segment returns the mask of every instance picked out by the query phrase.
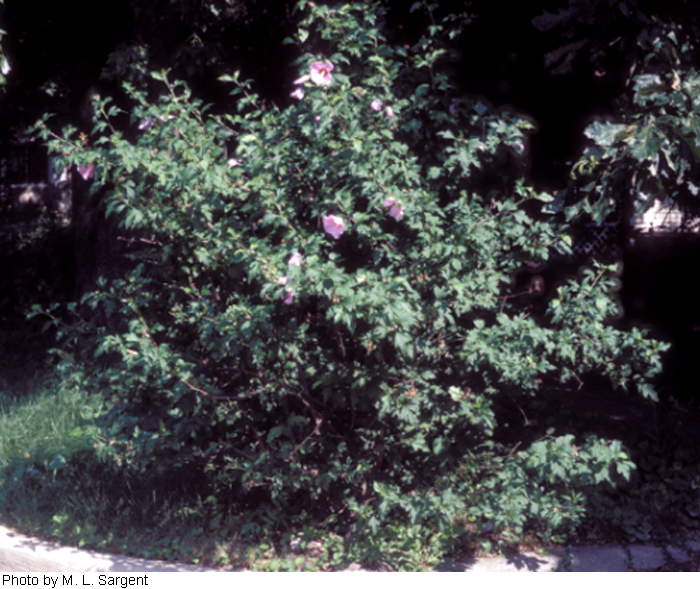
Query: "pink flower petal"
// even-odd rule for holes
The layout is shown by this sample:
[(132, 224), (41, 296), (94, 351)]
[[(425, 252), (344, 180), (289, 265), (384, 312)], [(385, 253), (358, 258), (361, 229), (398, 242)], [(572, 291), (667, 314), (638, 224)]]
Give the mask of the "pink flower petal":
[(389, 105), (385, 110), (386, 114), (389, 119), (393, 119), (394, 113), (393, 115), (393, 110)]
[(395, 219), (395, 220), (400, 221), (403, 217), (404, 211), (404, 207), (401, 206), (399, 202), (390, 208), (389, 215)]
[(390, 208), (389, 213), (387, 213), (399, 222), (403, 217), (404, 211), (405, 210), (400, 201), (397, 202), (394, 197), (388, 197), (383, 203), (384, 208)]
[(336, 240), (340, 238), (344, 231), (344, 223), (342, 218), (332, 215), (327, 215), (322, 218), (324, 229), (327, 233), (331, 235)]
[(279, 278), (277, 282), (281, 285), (286, 285), (288, 281), (288, 277), (286, 276), (282, 276), (284, 277)]
[(78, 166), (77, 169), (78, 172), (85, 181), (87, 181), (93, 177), (95, 167), (95, 163), (91, 163), (86, 166)]
[(294, 300), (293, 290), (291, 288), (289, 289), (288, 289), (283, 293), (281, 297), (285, 305), (289, 305), (293, 304)]
[(138, 129), (143, 131), (144, 130), (148, 129), (153, 126), (153, 121), (151, 116), (149, 116), (139, 125)]
[(520, 154), (524, 153), (525, 149), (524, 144), (521, 142), (515, 142), (510, 144), (515, 150), (517, 152)]
[(296, 99), (299, 100), (303, 99), (303, 98), (305, 94), (303, 89), (301, 88), (297, 88), (297, 89), (293, 91), (290, 95), (291, 97)]
[(374, 99), (370, 105), (370, 108), (374, 110), (374, 111), (378, 111), (381, 110), (383, 104), (381, 100), (377, 99)]
[(297, 252), (294, 252), (288, 262), (288, 265), (299, 266), (301, 266), (301, 254)]
[(233, 158), (232, 158), (228, 160), (228, 167), (231, 168), (236, 166), (240, 166), (240, 162), (237, 160)]

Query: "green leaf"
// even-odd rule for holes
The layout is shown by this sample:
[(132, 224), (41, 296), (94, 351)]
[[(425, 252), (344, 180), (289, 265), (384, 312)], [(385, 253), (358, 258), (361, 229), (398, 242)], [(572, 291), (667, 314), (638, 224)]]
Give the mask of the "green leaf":
[(602, 122), (596, 121), (587, 127), (584, 132), (586, 136), (593, 140), (599, 145), (606, 147), (610, 147), (625, 137), (627, 126), (623, 124), (615, 124), (607, 122)]
[(269, 443), (276, 439), (277, 438), (282, 434), (284, 430), (284, 426), (274, 426), (269, 432), (267, 436), (267, 442)]
[(51, 470), (55, 471), (64, 468), (68, 464), (66, 458), (61, 454), (56, 454), (52, 459), (47, 466)]
[(423, 452), (430, 453), (431, 451), (423, 434), (418, 434), (411, 439), (410, 442), (412, 448), (419, 450)]

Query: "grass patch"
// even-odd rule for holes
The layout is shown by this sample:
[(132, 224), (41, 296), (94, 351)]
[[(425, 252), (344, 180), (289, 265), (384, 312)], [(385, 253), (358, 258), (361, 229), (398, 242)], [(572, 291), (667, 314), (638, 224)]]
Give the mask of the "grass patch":
[[(293, 549), (304, 549), (319, 533), (302, 530), (295, 534), (279, 527), (270, 535), (263, 534), (243, 515), (229, 512), (211, 479), (192, 471), (134, 473), (99, 461), (94, 453), (89, 424), (83, 416), (87, 395), (74, 387), (64, 387), (47, 365), (38, 365), (32, 378), (17, 379), (13, 368), (6, 365), (3, 372), (10, 377), (0, 379), (0, 517), (3, 523), (22, 532), (74, 546), (147, 558), (262, 570), (327, 570), (331, 567), (327, 548), (311, 542), (311, 554), (297, 555)], [(333, 543), (343, 544), (338, 537)]]
[(85, 402), (85, 396), (73, 390), (59, 387), (54, 379), (48, 375), (41, 375), (33, 378), (18, 391), (16, 387), (11, 394), (0, 397), (0, 466), (3, 470), (31, 459), (56, 466), (66, 461), (66, 457), (86, 447), (89, 442), (85, 438), (83, 430), (79, 426), (81, 409)]

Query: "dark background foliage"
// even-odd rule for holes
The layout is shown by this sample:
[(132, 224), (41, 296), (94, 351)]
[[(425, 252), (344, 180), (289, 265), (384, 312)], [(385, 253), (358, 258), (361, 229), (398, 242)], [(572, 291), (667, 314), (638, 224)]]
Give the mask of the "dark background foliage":
[[(0, 120), (3, 137), (20, 129), (48, 110), (61, 114), (56, 124), (70, 122), (86, 131), (90, 131), (90, 96), (95, 92), (118, 91), (124, 64), (144, 51), (149, 69), (172, 68), (176, 76), (187, 81), (201, 99), (226, 108), (228, 92), (216, 79), (227, 70), (240, 69), (244, 78), (255, 78), (260, 96), (281, 106), (289, 101), (295, 51), (281, 42), (295, 27), (294, 0), (184, 0), (173, 2), (158, 0), (109, 0), (96, 9), (92, 2), (72, 0), (58, 4), (47, 0), (8, 0), (4, 7), (5, 51), (12, 65)], [(566, 184), (566, 162), (579, 154), (583, 129), (591, 120), (615, 115), (614, 100), (624, 92), (635, 56), (635, 38), (653, 15), (680, 23), (690, 36), (697, 27), (698, 11), (693, 2), (678, 0), (662, 3), (631, 0), (570, 2), (563, 0), (520, 3), (450, 0), (437, 3), (436, 17), (463, 10), (474, 16), (461, 37), (461, 51), (452, 54), (445, 65), (457, 72), (465, 92), (484, 96), (497, 106), (507, 106), (536, 121), (539, 130), (532, 139), (531, 162), (532, 179), (544, 188), (557, 189)], [(411, 2), (384, 0), (388, 8), (389, 42), (412, 44), (431, 23), (425, 11), (409, 12)]]

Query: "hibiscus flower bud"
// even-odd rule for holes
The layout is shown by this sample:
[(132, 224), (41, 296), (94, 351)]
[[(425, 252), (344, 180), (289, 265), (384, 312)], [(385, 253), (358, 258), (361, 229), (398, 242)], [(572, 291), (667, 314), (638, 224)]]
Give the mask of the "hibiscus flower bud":
[(383, 104), (381, 100), (377, 99), (376, 99), (371, 102), (370, 106), (373, 110), (377, 112), (381, 110)]

